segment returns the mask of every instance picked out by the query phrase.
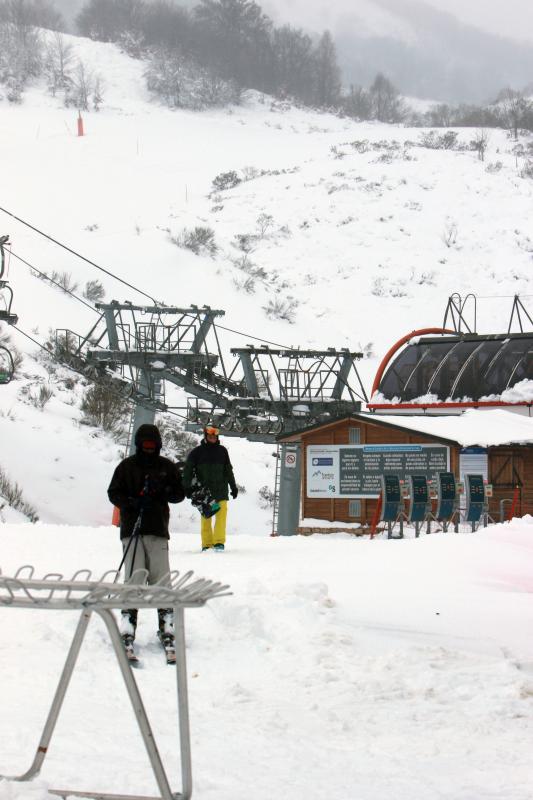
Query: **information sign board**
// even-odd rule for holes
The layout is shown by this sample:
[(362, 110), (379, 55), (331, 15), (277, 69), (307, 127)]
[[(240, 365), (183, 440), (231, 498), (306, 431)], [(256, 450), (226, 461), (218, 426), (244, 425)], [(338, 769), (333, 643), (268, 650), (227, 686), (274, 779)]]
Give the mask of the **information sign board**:
[(449, 470), (449, 448), (439, 444), (381, 444), (377, 445), (311, 445), (307, 446), (306, 494), (307, 498), (376, 498), (381, 492), (381, 475), (394, 474), (406, 482), (410, 474), (424, 475), (428, 480), (435, 479), (438, 473)]

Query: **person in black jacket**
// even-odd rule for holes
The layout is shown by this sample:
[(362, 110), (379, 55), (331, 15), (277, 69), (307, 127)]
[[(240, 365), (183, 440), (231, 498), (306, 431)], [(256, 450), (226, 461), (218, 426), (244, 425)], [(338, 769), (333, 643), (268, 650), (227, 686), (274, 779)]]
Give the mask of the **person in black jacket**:
[(228, 486), (233, 499), (237, 498), (238, 490), (228, 452), (224, 446), (219, 443), (219, 429), (212, 425), (205, 425), (204, 430), (204, 437), (199, 445), (189, 453), (183, 473), (183, 485), (186, 493), (190, 496), (194, 476), (201, 485), (207, 488), (220, 506), (220, 510), (216, 513), (214, 530), (212, 530), (211, 518), (201, 517), (201, 529), (202, 551), (211, 549), (223, 551), (225, 547), (228, 492)]
[[(108, 499), (120, 509), (120, 534), (123, 550), (126, 554), (125, 563), (126, 582), (136, 580), (134, 572), (141, 569), (147, 570), (147, 582), (154, 585), (170, 573), (168, 550), (169, 530), (169, 503), (180, 503), (185, 496), (179, 471), (173, 462), (160, 455), (162, 444), (160, 432), (155, 425), (144, 424), (139, 427), (135, 435), (136, 453), (123, 460), (116, 468), (108, 488)], [(135, 635), (137, 620), (137, 609), (122, 610), (121, 632), (125, 641), (132, 642)], [(173, 638), (173, 609), (158, 609), (159, 633), (168, 640)], [(130, 540), (138, 522), (132, 542)]]

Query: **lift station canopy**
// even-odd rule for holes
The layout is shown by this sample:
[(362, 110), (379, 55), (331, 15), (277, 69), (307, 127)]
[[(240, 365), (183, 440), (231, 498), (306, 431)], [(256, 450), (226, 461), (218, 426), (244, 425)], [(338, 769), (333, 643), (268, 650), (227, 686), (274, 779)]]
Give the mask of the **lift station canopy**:
[(380, 382), (378, 391), (389, 403), (415, 403), (432, 397), (434, 402), (456, 402), (494, 400), (502, 400), (502, 394), (525, 379), (533, 380), (533, 333), (485, 335), (470, 334), (424, 337), (412, 340), (389, 365)]

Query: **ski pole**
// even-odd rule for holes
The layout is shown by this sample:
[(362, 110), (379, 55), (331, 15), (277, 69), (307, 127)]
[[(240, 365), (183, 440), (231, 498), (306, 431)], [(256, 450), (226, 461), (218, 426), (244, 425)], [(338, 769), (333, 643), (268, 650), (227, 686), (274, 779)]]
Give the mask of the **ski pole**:
[[(134, 539), (135, 539), (135, 543), (132, 561), (131, 563), (130, 574), (127, 580), (131, 579), (133, 572), (133, 568), (135, 561), (136, 552), (140, 533), (144, 509), (141, 507), (132, 532), (120, 563), (117, 572), (114, 582), (117, 582), (121, 569), (125, 562), (129, 550)], [(149, 475), (146, 475), (144, 484), (141, 493), (141, 497), (146, 496), (149, 492)]]
[[(121, 570), (124, 564), (129, 550), (131, 545), (134, 538), (137, 540), (139, 533), (140, 528), (142, 521), (142, 515), (143, 509), (141, 509), (138, 516), (133, 529), (132, 533), (130, 537), (127, 545), (124, 551), (122, 559), (117, 569), (117, 574), (114, 581), (115, 583), (117, 580)], [(135, 552), (134, 555), (135, 558)]]

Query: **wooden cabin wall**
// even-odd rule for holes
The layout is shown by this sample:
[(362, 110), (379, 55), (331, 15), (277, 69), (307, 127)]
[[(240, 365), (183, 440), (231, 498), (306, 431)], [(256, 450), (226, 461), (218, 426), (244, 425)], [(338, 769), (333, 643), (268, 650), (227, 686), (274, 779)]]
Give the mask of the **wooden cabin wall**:
[[(302, 491), (303, 517), (345, 522), (360, 522), (364, 525), (370, 524), (377, 505), (377, 499), (361, 499), (361, 518), (349, 517), (349, 499), (319, 498), (307, 498), (305, 492), (307, 477), (307, 445), (332, 445), (349, 444), (349, 428), (360, 428), (360, 444), (426, 444), (435, 442), (434, 438), (420, 434), (411, 434), (404, 431), (363, 422), (344, 420), (335, 425), (328, 426), (302, 435), (303, 448)], [(450, 446), (450, 468), (458, 479), (459, 463), (459, 447)]]

